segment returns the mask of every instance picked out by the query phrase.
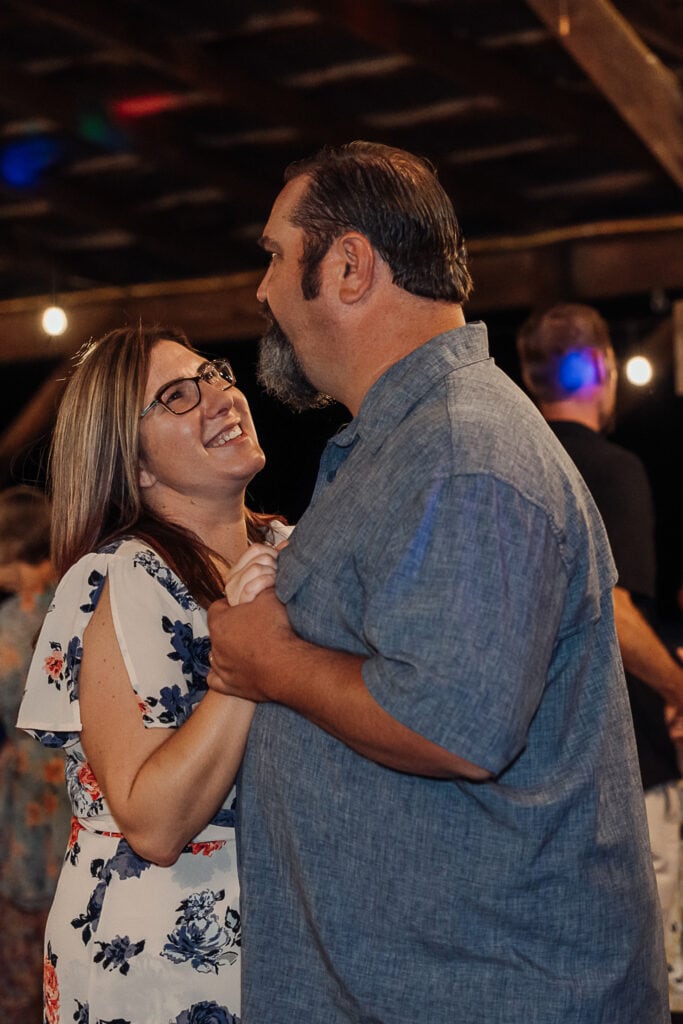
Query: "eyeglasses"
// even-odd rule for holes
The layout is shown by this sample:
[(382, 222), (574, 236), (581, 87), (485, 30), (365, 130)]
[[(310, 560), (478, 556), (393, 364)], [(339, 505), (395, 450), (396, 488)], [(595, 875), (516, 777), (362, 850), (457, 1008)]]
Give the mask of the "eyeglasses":
[(199, 369), (198, 376), (177, 379), (166, 384), (157, 392), (154, 398), (139, 414), (142, 419), (155, 405), (160, 405), (175, 415), (183, 415), (199, 405), (201, 398), (199, 383), (203, 382), (221, 391), (227, 390), (236, 384), (236, 377), (228, 360), (222, 359), (204, 363)]

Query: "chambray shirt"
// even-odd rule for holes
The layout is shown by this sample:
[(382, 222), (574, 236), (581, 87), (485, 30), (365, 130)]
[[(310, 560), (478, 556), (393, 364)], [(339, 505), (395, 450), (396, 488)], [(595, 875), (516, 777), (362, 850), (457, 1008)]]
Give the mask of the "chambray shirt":
[(615, 569), (599, 515), (576, 469), (530, 402), (488, 357), (485, 326), (473, 324), (436, 337), (390, 368), (368, 393), (357, 417), (326, 446), (312, 503), (281, 556), (276, 589), (298, 634), (316, 644), (366, 656), (362, 675), (373, 698), (396, 719), (444, 748), (494, 773), (493, 781), (438, 780), (397, 772), (365, 759), (290, 709), (276, 704), (259, 705), (249, 740), (239, 786), (239, 830), (244, 952), (243, 1024), (362, 1022), (368, 1024), (664, 1024), (668, 1017), (662, 937), (632, 730), (611, 607)]

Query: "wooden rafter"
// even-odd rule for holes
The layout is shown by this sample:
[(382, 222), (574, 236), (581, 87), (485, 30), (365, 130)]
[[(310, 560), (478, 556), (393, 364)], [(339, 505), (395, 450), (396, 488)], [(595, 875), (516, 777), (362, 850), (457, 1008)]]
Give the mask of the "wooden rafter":
[(557, 0), (525, 0), (530, 7), (580, 66), (677, 185), (683, 189), (683, 91), (676, 77), (642, 41), (630, 25), (609, 0), (583, 0), (579, 3), (561, 5)]

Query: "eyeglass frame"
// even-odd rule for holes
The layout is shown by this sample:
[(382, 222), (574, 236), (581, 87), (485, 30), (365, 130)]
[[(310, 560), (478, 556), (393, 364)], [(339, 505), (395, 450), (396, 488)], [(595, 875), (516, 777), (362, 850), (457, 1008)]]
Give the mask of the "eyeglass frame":
[[(230, 362), (226, 359), (217, 360), (208, 360), (200, 366), (200, 372), (194, 377), (182, 377), (174, 379), (161, 386), (150, 403), (141, 411), (139, 419), (144, 418), (151, 409), (158, 405), (177, 416), (183, 415), (191, 411), (201, 403), (201, 392), (199, 386), (201, 381), (221, 391), (226, 391), (235, 386), (237, 382), (236, 377)], [(180, 412), (173, 409), (163, 401), (161, 396), (172, 386), (191, 381), (196, 386), (197, 399), (193, 404)], [(207, 379), (207, 372), (210, 368), (215, 370), (220, 378), (225, 382), (225, 386), (220, 387)], [(231, 380), (224, 376), (220, 368), (227, 367)]]

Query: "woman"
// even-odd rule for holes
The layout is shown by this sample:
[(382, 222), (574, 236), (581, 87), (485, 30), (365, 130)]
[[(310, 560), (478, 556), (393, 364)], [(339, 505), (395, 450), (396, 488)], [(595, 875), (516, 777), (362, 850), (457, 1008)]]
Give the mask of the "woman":
[(57, 1020), (180, 1023), (206, 1020), (221, 1024), (238, 1020), (240, 933), (231, 787), (242, 755), (254, 708), (249, 703), (206, 691), (209, 645), (205, 609), (221, 595), (229, 570), (253, 541), (277, 542), (286, 532), (282, 524), (244, 509), (245, 487), (265, 463), (247, 404), (226, 361), (206, 362), (182, 335), (163, 329), (130, 329), (113, 331), (85, 352), (65, 391), (54, 435), (50, 471), (53, 499), (53, 554), (61, 581), (38, 643), (18, 723), (46, 744), (63, 746), (67, 755), (67, 782), (75, 816), (67, 856), (46, 930), (45, 1015), (49, 1024)]
[(64, 783), (64, 757), (60, 751), (42, 747), (14, 728), (35, 639), (54, 593), (54, 571), (49, 557), (50, 506), (43, 492), (28, 486), (14, 486), (0, 493), (0, 587), (11, 595), (0, 604), (0, 726), (8, 738), (0, 753), (0, 972), (0, 1019), (7, 1024), (37, 1021), (40, 1013), (43, 933), (68, 838), (70, 813)]

